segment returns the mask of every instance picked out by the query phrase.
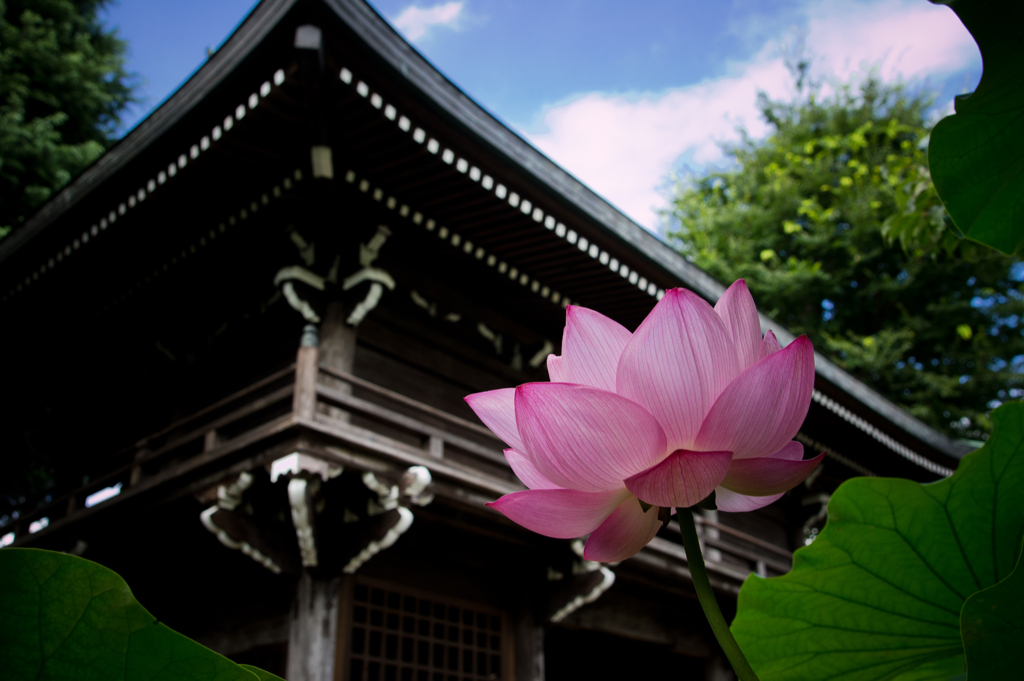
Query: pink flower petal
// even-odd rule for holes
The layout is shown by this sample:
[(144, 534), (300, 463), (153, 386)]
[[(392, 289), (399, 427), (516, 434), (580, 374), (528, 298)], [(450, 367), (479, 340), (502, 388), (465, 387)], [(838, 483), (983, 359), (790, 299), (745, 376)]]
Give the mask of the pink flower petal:
[(583, 556), (585, 560), (605, 562), (616, 562), (624, 560), (636, 554), (653, 539), (661, 525), (658, 515), (660, 507), (652, 506), (644, 512), (637, 499), (630, 494), (590, 536), (585, 546)]
[(554, 382), (570, 382), (567, 374), (563, 357), (552, 354), (549, 354), (547, 358), (547, 366), (549, 377), (549, 381)]
[(655, 416), (667, 434), (669, 450), (690, 448), (708, 411), (722, 392), (740, 372), (739, 361), (724, 322), (706, 301), (685, 289), (674, 289), (667, 292), (640, 326), (624, 349), (618, 367), (616, 391), (643, 406)]
[(721, 482), (721, 486), (740, 494), (755, 496), (767, 496), (782, 493), (792, 488), (804, 480), (823, 459), (824, 453), (808, 460), (791, 460), (770, 457), (738, 459), (733, 461), (729, 471)]
[(515, 410), (519, 431), (526, 447), (525, 452), (543, 476), (559, 486), (589, 492), (603, 491), (622, 488), (624, 479), (657, 463), (666, 453), (665, 435), (655, 418), (640, 406), (613, 393), (582, 385), (562, 383), (530, 383), (517, 387), (515, 394)]
[(771, 355), (779, 351), (781, 347), (775, 335), (772, 330), (768, 330), (761, 342), (758, 353), (758, 359), (762, 359)]
[(485, 425), (500, 439), (509, 446), (522, 452), (526, 451), (521, 438), (517, 429), (514, 403), (515, 397), (515, 388), (506, 388), (491, 391), (472, 394), (464, 398), (471, 408)]
[[(720, 485), (716, 490), (716, 503), (718, 510), (725, 512), (749, 512), (766, 506), (781, 498), (785, 492), (766, 496), (750, 496), (731, 491)], [(799, 461), (803, 459), (804, 449), (803, 445), (796, 441), (791, 441), (770, 457), (774, 459), (778, 459), (794, 461)]]
[(591, 493), (568, 489), (528, 490), (508, 494), (493, 502), (487, 504), (514, 522), (530, 530), (546, 536), (565, 539), (579, 537), (592, 532), (627, 498), (632, 498), (626, 489), (622, 488), (611, 491)]
[(769, 458), (795, 461), (799, 461), (803, 459), (804, 455), (804, 445), (795, 440), (792, 440), (784, 445), (782, 448), (770, 456)]
[(742, 495), (719, 486), (716, 490), (716, 500), (717, 510), (725, 512), (749, 512), (766, 506), (781, 498), (785, 493), (767, 496), (752, 496)]
[(625, 480), (626, 487), (636, 496), (647, 503), (667, 507), (687, 508), (696, 504), (705, 498), (718, 486), (729, 469), (732, 456), (728, 451), (703, 452), (677, 450), (659, 464)]
[(755, 304), (744, 280), (739, 278), (725, 292), (713, 308), (723, 320), (737, 353), (741, 368), (746, 369), (761, 358), (759, 353), (762, 340), (760, 322)]
[(562, 369), (559, 381), (586, 385), (615, 393), (617, 368), (622, 351), (632, 335), (626, 328), (602, 314), (584, 307), (569, 305), (566, 312), (566, 323), (562, 345)]
[(560, 487), (546, 478), (539, 472), (531, 461), (523, 454), (513, 449), (505, 449), (504, 452), (506, 459), (518, 479), (530, 489), (559, 489)]
[(731, 450), (735, 459), (766, 457), (778, 451), (795, 436), (808, 411), (814, 384), (814, 358), (812, 344), (804, 335), (785, 348), (756, 363), (741, 374), (725, 390), (711, 408), (697, 436), (694, 448), (701, 450)]

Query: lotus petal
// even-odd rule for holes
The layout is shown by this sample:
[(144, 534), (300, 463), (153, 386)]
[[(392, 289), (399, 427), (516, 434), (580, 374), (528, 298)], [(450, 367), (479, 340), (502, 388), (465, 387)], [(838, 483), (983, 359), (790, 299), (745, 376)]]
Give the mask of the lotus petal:
[(505, 449), (504, 452), (506, 459), (518, 479), (530, 489), (560, 489), (560, 487), (543, 476), (536, 468), (529, 458), (514, 449)]
[(733, 461), (729, 471), (721, 482), (722, 487), (741, 494), (753, 496), (768, 496), (785, 492), (803, 481), (823, 459), (824, 453), (807, 460), (792, 460), (770, 457), (738, 459)]
[(565, 539), (579, 537), (592, 532), (627, 498), (632, 496), (623, 488), (611, 491), (591, 493), (568, 489), (530, 490), (511, 493), (487, 504), (514, 522), (530, 530), (546, 536)]
[(495, 435), (509, 446), (521, 452), (526, 451), (521, 438), (517, 429), (515, 413), (515, 388), (505, 388), (490, 391), (472, 394), (464, 398), (470, 407), (478, 417)]
[(668, 507), (686, 508), (696, 504), (708, 496), (721, 482), (729, 470), (732, 454), (726, 451), (702, 452), (683, 450), (677, 450), (659, 464), (625, 480), (626, 488), (646, 503)]
[(772, 330), (768, 330), (765, 335), (760, 344), (758, 354), (758, 359), (762, 359), (771, 355), (779, 351), (781, 347), (775, 335)]
[(666, 451), (665, 435), (655, 418), (640, 406), (613, 393), (582, 385), (562, 383), (530, 383), (518, 387), (515, 392), (515, 410), (518, 426), (527, 454), (541, 475), (559, 486), (589, 492), (621, 489), (624, 479), (650, 467), (663, 458)]
[(624, 560), (636, 554), (653, 539), (662, 524), (659, 518), (659, 507), (651, 506), (645, 513), (636, 498), (630, 494), (590, 536), (584, 548), (583, 556), (585, 560), (605, 562), (616, 562)]
[(767, 496), (750, 496), (738, 494), (720, 486), (716, 490), (716, 505), (718, 510), (724, 512), (746, 512), (756, 510), (770, 504), (784, 496), (784, 493)]
[(795, 440), (792, 440), (784, 445), (780, 450), (772, 454), (770, 458), (794, 461), (799, 461), (803, 459), (805, 450), (803, 444)]
[(552, 354), (548, 354), (546, 362), (549, 376), (549, 381), (554, 382), (569, 382), (567, 373), (563, 357)]
[(632, 335), (626, 328), (602, 314), (584, 307), (569, 305), (566, 311), (566, 324), (563, 336), (561, 376), (557, 381), (587, 385), (615, 393), (617, 368), (622, 351)]
[(667, 292), (640, 326), (624, 349), (618, 366), (616, 390), (620, 394), (640, 404), (656, 417), (667, 435), (669, 451), (677, 449), (692, 449), (692, 444), (711, 405), (740, 372), (739, 362), (728, 331), (721, 318), (708, 303), (692, 292), (682, 289), (674, 289)]
[(744, 280), (738, 278), (726, 291), (713, 308), (723, 320), (735, 348), (741, 368), (745, 369), (761, 359), (760, 348), (762, 341), (760, 321), (754, 301)]
[(806, 336), (801, 336), (788, 346), (751, 366), (731, 383), (712, 406), (697, 436), (694, 448), (701, 450), (730, 450), (736, 459), (767, 457), (779, 450), (796, 435), (807, 414), (813, 390), (814, 376), (814, 359), (812, 346)]

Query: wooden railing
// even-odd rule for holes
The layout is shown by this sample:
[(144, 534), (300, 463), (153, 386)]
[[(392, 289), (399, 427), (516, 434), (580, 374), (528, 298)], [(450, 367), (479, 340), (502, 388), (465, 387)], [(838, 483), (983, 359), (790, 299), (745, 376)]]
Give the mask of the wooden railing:
[[(227, 476), (240, 455), (269, 447), (271, 441), (290, 434), (296, 447), (356, 468), (371, 460), (384, 469), (419, 464), (429, 468), (442, 489), (476, 488), (479, 498), (490, 498), (522, 488), (501, 454), (504, 444), (485, 427), (346, 372), (320, 363), (317, 347), (300, 347), (296, 362), (139, 441), (135, 446), (108, 460), (107, 470), (84, 485), (0, 529), (0, 536), (13, 530), (18, 545), (32, 543), (29, 525), (46, 518), (49, 524), (40, 534), (158, 486), (195, 479), (200, 471), (207, 477)], [(788, 572), (793, 554), (781, 547), (711, 519), (695, 517), (711, 571), (730, 581), (742, 581), (751, 571), (764, 575)], [(686, 560), (677, 540), (660, 537), (653, 542), (651, 549), (675, 560)], [(85, 509), (85, 500), (97, 491), (119, 485), (120, 493), (105, 502)], [(675, 521), (669, 524), (669, 535), (679, 532)]]
[(105, 458), (98, 466), (99, 470), (80, 486), (33, 510), (23, 510), (17, 519), (0, 529), (0, 535), (13, 531), (18, 546), (31, 540), (30, 528), (36, 523), (46, 523), (41, 532), (49, 531), (74, 518), (84, 517), (103, 506), (103, 500), (87, 507), (90, 496), (111, 488), (119, 490), (108, 498), (122, 500), (157, 484), (169, 481), (201, 463), (213, 453), (224, 454), (244, 443), (256, 426), (279, 425), (290, 419), (294, 386), (295, 364), (291, 364), (218, 401), (143, 438), (130, 447)]

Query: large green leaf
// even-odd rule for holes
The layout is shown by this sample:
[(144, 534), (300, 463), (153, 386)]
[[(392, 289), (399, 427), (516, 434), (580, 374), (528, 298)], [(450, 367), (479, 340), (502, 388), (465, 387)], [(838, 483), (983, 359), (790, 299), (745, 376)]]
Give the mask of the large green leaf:
[(933, 181), (943, 202), (955, 223), (967, 237), (1011, 255), (1024, 244), (1024, 4), (1018, 0), (953, 0), (950, 5), (978, 43), (984, 65), (983, 77), (974, 93), (956, 98), (955, 114), (940, 121), (933, 130), (929, 146), (929, 164)]
[(840, 679), (844, 681), (884, 679), (904, 681), (932, 679), (946, 681), (964, 670), (964, 655), (960, 632), (960, 612), (967, 597), (998, 582), (1013, 571), (1024, 525), (1024, 403), (1008, 403), (993, 412), (994, 433), (983, 448), (965, 457), (952, 477), (927, 485), (901, 479), (855, 478), (841, 485), (829, 503), (827, 525), (814, 543), (795, 552), (792, 572), (768, 580), (752, 576), (743, 584), (732, 630), (762, 681)]
[(961, 613), (961, 629), (970, 680), (997, 679), (1011, 679), (1022, 673), (1020, 651), (1024, 650), (1024, 571), (1018, 558), (1017, 566), (1009, 576), (995, 585), (972, 595), (966, 602)]
[(27, 680), (126, 681), (256, 681), (257, 676), (222, 656), (157, 622), (135, 599), (124, 580), (114, 572), (91, 561), (65, 554), (35, 549), (0, 548), (0, 656), (3, 678), (15, 681)]
[(250, 665), (241, 664), (240, 667), (255, 674), (260, 681), (285, 681), (285, 680), (271, 673)]

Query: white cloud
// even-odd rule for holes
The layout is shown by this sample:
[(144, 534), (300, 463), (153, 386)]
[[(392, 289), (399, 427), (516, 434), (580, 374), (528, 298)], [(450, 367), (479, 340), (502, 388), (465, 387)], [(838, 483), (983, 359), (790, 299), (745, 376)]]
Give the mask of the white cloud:
[(464, 2), (457, 0), (424, 8), (413, 6), (409, 6), (398, 15), (393, 22), (396, 29), (403, 33), (408, 40), (415, 41), (426, 36), (431, 29), (438, 26), (457, 27), (463, 8)]
[[(727, 76), (640, 97), (605, 93), (590, 93), (543, 112), (543, 131), (526, 135), (532, 143), (643, 226), (656, 231), (660, 223), (656, 209), (666, 204), (661, 188), (680, 159), (699, 169), (725, 160), (718, 144), (739, 140), (737, 127), (742, 126), (754, 137), (764, 136), (768, 131), (756, 106), (757, 91), (765, 91), (775, 99), (793, 96), (792, 79), (782, 58), (781, 40), (765, 45), (755, 58), (745, 63), (732, 65)], [(844, 80), (878, 63), (881, 76), (888, 80), (942, 79), (957, 73), (979, 61), (977, 48), (969, 34), (950, 9), (913, 0), (868, 3), (833, 0), (812, 0), (805, 6), (803, 31), (808, 55), (813, 58), (812, 74), (832, 73)]]
[(967, 67), (979, 54), (973, 39), (954, 13), (947, 7), (911, 1), (870, 5), (834, 0), (827, 0), (808, 8), (807, 46), (818, 66), (844, 78), (880, 61), (881, 77), (891, 80), (901, 76), (906, 80), (919, 78), (948, 76)]

